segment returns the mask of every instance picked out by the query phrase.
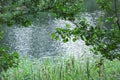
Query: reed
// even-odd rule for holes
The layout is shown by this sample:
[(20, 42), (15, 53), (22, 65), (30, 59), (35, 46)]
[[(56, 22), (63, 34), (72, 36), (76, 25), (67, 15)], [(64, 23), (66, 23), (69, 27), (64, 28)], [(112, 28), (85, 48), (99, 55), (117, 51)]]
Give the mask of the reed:
[(7, 72), (3, 71), (0, 75), (0, 79), (3, 80), (120, 80), (120, 61), (116, 60), (112, 61), (104, 60), (104, 65), (100, 68), (96, 66), (97, 59), (91, 62), (90, 59), (86, 59), (83, 61), (84, 60), (80, 58), (78, 59), (73, 58), (75, 57), (71, 57), (66, 59), (61, 58), (55, 59), (48, 58), (44, 59), (39, 59), (31, 60), (23, 58), (21, 59), (18, 67), (16, 68), (10, 68)]

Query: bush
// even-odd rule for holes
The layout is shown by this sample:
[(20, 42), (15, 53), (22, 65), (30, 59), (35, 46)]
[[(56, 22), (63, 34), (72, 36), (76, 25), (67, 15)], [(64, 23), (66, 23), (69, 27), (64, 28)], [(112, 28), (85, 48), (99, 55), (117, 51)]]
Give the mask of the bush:
[(10, 54), (8, 53), (8, 49), (1, 47), (0, 48), (0, 73), (4, 70), (5, 71), (10, 67), (17, 67), (19, 62), (19, 56), (17, 52), (14, 52)]

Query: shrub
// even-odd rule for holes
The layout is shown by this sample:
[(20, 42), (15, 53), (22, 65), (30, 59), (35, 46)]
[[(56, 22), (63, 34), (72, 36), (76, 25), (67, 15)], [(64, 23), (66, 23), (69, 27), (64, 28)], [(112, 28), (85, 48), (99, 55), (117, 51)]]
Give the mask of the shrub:
[(6, 48), (0, 47), (0, 73), (4, 70), (5, 71), (10, 67), (17, 67), (19, 62), (19, 56), (17, 52), (13, 52), (10, 54), (8, 53), (8, 49)]

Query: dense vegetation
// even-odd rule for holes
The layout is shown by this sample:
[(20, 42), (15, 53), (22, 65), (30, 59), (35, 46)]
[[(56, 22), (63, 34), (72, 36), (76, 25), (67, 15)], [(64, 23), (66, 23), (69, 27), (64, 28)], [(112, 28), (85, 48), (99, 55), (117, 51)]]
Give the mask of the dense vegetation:
[(0, 23), (3, 24), (8, 24), (6, 25), (10, 26), (14, 24), (20, 24), (24, 26), (27, 26), (31, 24), (32, 23), (27, 16), (30, 15), (32, 15), (29, 17), (37, 17), (35, 16), (41, 12), (45, 12), (50, 13), (50, 14), (55, 16), (56, 14), (56, 17), (64, 17), (62, 18), (70, 17), (74, 17), (74, 15), (79, 13), (80, 11), (81, 13), (81, 6), (82, 8), (81, 3), (83, 1), (79, 0), (61, 0), (63, 1), (59, 0), (1, 0), (0, 3), (1, 4), (0, 7), (0, 14), (1, 12), (0, 19)]
[(0, 76), (2, 80), (119, 80), (120, 78), (120, 70), (119, 65), (120, 67), (119, 60), (115, 60), (111, 61), (105, 60), (104, 64), (105, 65), (99, 68), (97, 64), (96, 66), (97, 61), (99, 61), (100, 60), (96, 59), (97, 57), (93, 59), (91, 58), (84, 58), (80, 57), (77, 60), (72, 57), (70, 58), (63, 58), (61, 59), (52, 57), (52, 59), (50, 58), (43, 59), (37, 60), (39, 59), (31, 61), (27, 59), (21, 59), (19, 65), (19, 67), (15, 68), (11, 68), (6, 72), (2, 72), (2, 74)]
[[(97, 3), (99, 8), (104, 14), (105, 15), (101, 15), (99, 19), (98, 17), (97, 25), (93, 26), (89, 25), (85, 18), (81, 18), (80, 17), (79, 22), (74, 21), (78, 18), (75, 18), (84, 11), (85, 11), (84, 7), (83, 2), (82, 0), (0, 0), (0, 29), (6, 25), (10, 27), (11, 26), (15, 24), (24, 26), (25, 27), (26, 27), (32, 24), (31, 16), (32, 17), (37, 17), (36, 15), (41, 13), (42, 12), (48, 13), (52, 16), (56, 18), (59, 18), (71, 21), (72, 23), (76, 25), (76, 27), (72, 29), (70, 29), (70, 25), (68, 25), (67, 23), (66, 28), (57, 28), (55, 33), (53, 33), (52, 32), (51, 37), (57, 40), (61, 38), (64, 41), (62, 42), (67, 42), (71, 39), (72, 39), (74, 43), (77, 40), (82, 39), (88, 46), (92, 46), (92, 47), (91, 51), (95, 54), (101, 54), (102, 56), (103, 57), (109, 60), (113, 60), (116, 59), (120, 60), (120, 36), (120, 5), (117, 3), (120, 3), (120, 1), (118, 0), (96, 0), (96, 4)], [(18, 54), (15, 52), (12, 54), (8, 54), (8, 49), (7, 49), (0, 44), (0, 73), (3, 69), (6, 70), (10, 67), (14, 66), (14, 62), (17, 66), (19, 61), (16, 62), (16, 58), (19, 58)], [(0, 40), (1, 40), (3, 36), (2, 37), (3, 32), (4, 31), (0, 30)], [(100, 62), (103, 64), (103, 58), (101, 58)], [(70, 74), (66, 73), (64, 74), (67, 76)], [(54, 70), (51, 70), (51, 72), (52, 74)], [(56, 70), (60, 71), (61, 70), (55, 69)], [(75, 75), (76, 77), (77, 80), (77, 75)], [(79, 67), (81, 66), (77, 66), (75, 67)], [(66, 70), (66, 68), (62, 71)], [(88, 75), (90, 76), (88, 71)], [(52, 77), (48, 75), (48, 76), (52, 78)], [(65, 78), (68, 79), (68, 78), (69, 77)], [(79, 68), (74, 68), (77, 69)], [(72, 73), (71, 71), (71, 73), (70, 76)]]

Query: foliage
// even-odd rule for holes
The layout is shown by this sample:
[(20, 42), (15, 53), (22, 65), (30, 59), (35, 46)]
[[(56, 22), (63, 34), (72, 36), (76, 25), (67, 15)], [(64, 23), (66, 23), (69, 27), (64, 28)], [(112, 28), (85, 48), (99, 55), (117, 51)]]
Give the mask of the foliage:
[(0, 73), (4, 70), (5, 71), (10, 67), (17, 67), (19, 62), (19, 58), (18, 60), (19, 56), (17, 52), (10, 53), (12, 54), (7, 53), (8, 49), (6, 48), (1, 48), (0, 46)]
[[(116, 53), (115, 50), (119, 50), (120, 47), (118, 46), (120, 43), (120, 27), (119, 16), (120, 14), (118, 14), (120, 11), (117, 9), (119, 9), (119, 5), (117, 5), (117, 0), (100, 0), (96, 0), (99, 5), (100, 9), (102, 9), (102, 10), (105, 14), (106, 15), (101, 15), (101, 16), (98, 20), (98, 24), (95, 26), (91, 26), (90, 23), (89, 25), (85, 19), (82, 19), (78, 22), (76, 23), (74, 20), (73, 23), (77, 26), (74, 29), (64, 28), (65, 29), (61, 28), (57, 28), (55, 33), (56, 33), (55, 35), (53, 32), (51, 36), (56, 39), (56, 37), (58, 38), (62, 38), (63, 42), (68, 42), (71, 37), (73, 41), (75, 41), (79, 39), (81, 39), (85, 41), (86, 45), (90, 46), (90, 45), (94, 48), (90, 49), (92, 50), (94, 54), (99, 54), (99, 53), (103, 55), (101, 56), (108, 58), (106, 59), (112, 60), (116, 58), (120, 60), (120, 53)], [(105, 24), (109, 24), (109, 26), (107, 25)], [(114, 1), (114, 3), (112, 2)], [(102, 23), (104, 24), (101, 24)], [(54, 36), (53, 35), (54, 34)]]
[[(6, 25), (10, 26), (14, 24), (21, 24), (23, 26), (27, 26), (32, 24), (31, 20), (28, 17), (28, 16), (33, 17), (37, 17), (35, 16), (41, 12), (46, 12), (51, 13), (51, 15), (58, 17), (62, 17), (64, 18), (69, 16), (70, 19), (73, 18), (73, 16), (77, 13), (81, 11), (81, 4), (82, 0), (6, 0), (8, 1), (4, 0), (1, 0), (0, 3), (0, 24), (8, 24)], [(70, 17), (71, 15), (71, 18)]]
[(35, 60), (30, 61), (29, 59), (20, 59), (20, 62), (18, 67), (16, 68), (11, 68), (6, 72), (2, 72), (2, 74), (0, 76), (2, 80), (119, 80), (120, 78), (120, 69), (119, 67), (120, 65), (118, 60), (111, 61), (105, 60), (104, 66), (103, 66), (100, 68), (99, 69), (96, 65), (96, 62), (99, 61), (98, 58), (90, 59), (87, 60), (85, 56), (85, 58), (81, 57), (78, 59), (77, 60), (72, 57), (70, 58), (61, 58), (55, 57), (53, 58), (46, 58), (38, 60), (37, 59)]

